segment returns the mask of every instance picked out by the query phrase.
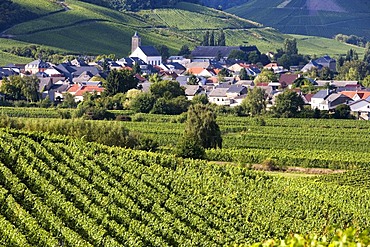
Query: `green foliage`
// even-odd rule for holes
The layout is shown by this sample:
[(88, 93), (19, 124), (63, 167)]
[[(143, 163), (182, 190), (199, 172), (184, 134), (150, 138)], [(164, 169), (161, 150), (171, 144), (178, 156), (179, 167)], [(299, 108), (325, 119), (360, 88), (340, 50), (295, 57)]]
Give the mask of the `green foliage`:
[(199, 94), (197, 95), (196, 95), (192, 98), (191, 103), (195, 105), (196, 104), (202, 104), (207, 105), (209, 103), (208, 98), (206, 94)]
[(118, 93), (125, 93), (129, 90), (137, 87), (138, 83), (138, 80), (134, 75), (132, 71), (124, 69), (125, 70), (113, 70), (109, 72), (106, 83), (102, 83), (105, 89), (104, 93), (108, 96), (112, 96)]
[(150, 93), (141, 93), (135, 98), (131, 101), (130, 106), (131, 109), (136, 112), (145, 113), (149, 113), (153, 107), (156, 100), (154, 96)]
[(183, 57), (188, 58), (190, 56), (191, 52), (188, 45), (183, 45), (180, 50), (178, 54), (180, 56), (185, 56)]
[(262, 89), (258, 87), (254, 87), (253, 89), (249, 91), (245, 99), (242, 101), (241, 106), (246, 114), (253, 116), (260, 115), (265, 112), (266, 108), (266, 102), (265, 91)]
[(205, 152), (204, 148), (199, 142), (196, 138), (193, 137), (188, 135), (184, 135), (181, 139), (176, 148), (176, 155), (180, 157), (186, 158), (199, 159), (203, 159), (205, 156)]
[(336, 119), (348, 119), (352, 118), (351, 114), (351, 110), (349, 106), (344, 104), (337, 107), (336, 108), (334, 113), (333, 116)]
[(25, 77), (17, 76), (11, 76), (8, 78), (3, 79), (2, 83), (0, 87), (0, 92), (4, 93), (8, 99), (15, 100), (26, 100), (31, 102), (35, 102), (39, 100), (40, 98), (39, 91), (39, 81), (37, 77), (35, 76), (23, 76)]
[(240, 75), (239, 76), (240, 80), (249, 80), (250, 79), (245, 68), (242, 68), (240, 71)]
[(275, 104), (272, 108), (272, 112), (274, 116), (279, 117), (296, 117), (299, 112), (299, 111), (303, 109), (304, 102), (300, 95), (293, 91), (286, 91), (282, 93), (277, 95)]
[(175, 98), (179, 96), (185, 96), (185, 92), (184, 88), (180, 87), (180, 86), (179, 82), (175, 81), (164, 80), (162, 81), (156, 82), (151, 84), (150, 88), (150, 92), (152, 93), (155, 98), (169, 98), (167, 99)]
[(367, 43), (365, 38), (363, 37), (359, 37), (355, 35), (351, 35), (337, 34), (334, 38), (334, 39), (339, 41), (342, 42), (354, 45), (365, 47), (366, 43)]
[(194, 139), (196, 143), (199, 143), (202, 147), (207, 148), (222, 148), (222, 141), (221, 132), (217, 123), (216, 122), (216, 116), (207, 105), (198, 104), (197, 105), (193, 105), (189, 107), (186, 125), (184, 135), (187, 138)]
[(353, 246), (366, 246), (370, 245), (369, 231), (365, 229), (362, 233), (351, 227), (344, 230), (338, 229), (329, 231), (334, 235), (332, 238), (327, 238), (313, 233), (305, 235), (295, 234), (291, 234), (284, 239), (272, 239), (250, 245), (241, 245), (244, 246), (260, 247), (289, 246), (293, 247), (304, 246), (319, 246), (326, 247)]
[(296, 55), (298, 54), (297, 41), (294, 37), (293, 39), (285, 39), (284, 41), (283, 50), (285, 54), (289, 56)]
[(179, 97), (172, 98), (164, 97), (158, 98), (155, 102), (151, 111), (151, 113), (158, 114), (162, 114), (177, 115), (187, 111), (188, 107), (189, 107), (190, 103), (186, 98), (185, 96), (177, 96)]
[(278, 81), (277, 75), (273, 72), (274, 71), (263, 69), (259, 75), (254, 79), (254, 83), (256, 84), (263, 83), (267, 83), (271, 82)]
[[(168, 155), (111, 147), (56, 135), (8, 130), (0, 130), (0, 201), (2, 208), (0, 215), (0, 242), (6, 246), (56, 246), (62, 243), (66, 246), (98, 246), (101, 242), (105, 245), (124, 246), (128, 243), (134, 245), (183, 246), (245, 246), (259, 241), (258, 246), (283, 244), (295, 246), (331, 243), (341, 245), (359, 242), (365, 246), (369, 244), (368, 233), (354, 230), (367, 228), (369, 215), (367, 200), (370, 195), (368, 190), (319, 181), (315, 178), (288, 178), (268, 176), (264, 173), (250, 171), (240, 166), (213, 164), (201, 160), (181, 159)], [(333, 225), (340, 228), (352, 225), (352, 229), (334, 232), (328, 231)], [(313, 233), (312, 241), (305, 241), (312, 236), (298, 236), (293, 233)], [(274, 241), (260, 242), (273, 237)], [(77, 127), (73, 132), (84, 131)]]

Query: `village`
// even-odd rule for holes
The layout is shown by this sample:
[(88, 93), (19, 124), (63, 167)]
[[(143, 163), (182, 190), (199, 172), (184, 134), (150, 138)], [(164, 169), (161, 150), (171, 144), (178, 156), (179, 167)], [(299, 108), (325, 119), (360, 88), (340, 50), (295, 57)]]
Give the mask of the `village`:
[[(94, 62), (88, 62), (80, 58), (58, 64), (43, 61), (39, 59), (27, 64), (9, 64), (0, 68), (0, 81), (11, 76), (18, 75), (22, 77), (31, 76), (36, 76), (39, 81), (38, 91), (42, 99), (48, 98), (54, 102), (62, 102), (66, 94), (72, 95), (75, 102), (82, 102), (86, 94), (95, 94), (99, 95), (104, 92), (103, 81), (111, 70), (133, 70), (135, 66), (140, 68), (140, 73), (136, 73), (135, 77), (139, 81), (138, 88), (144, 92), (148, 91), (152, 83), (149, 79), (152, 75), (157, 75), (163, 80), (177, 81), (185, 90), (185, 95), (188, 100), (192, 100), (196, 95), (206, 95), (209, 102), (217, 105), (234, 107), (239, 106), (254, 87), (260, 88), (264, 90), (268, 108), (274, 105), (276, 96), (287, 90), (291, 90), (301, 97), (304, 103), (313, 110), (332, 111), (341, 105), (348, 105), (353, 116), (362, 120), (370, 120), (370, 88), (363, 87), (358, 80), (322, 80), (305, 76), (303, 74), (312, 70), (320, 71), (326, 69), (336, 73), (336, 60), (327, 55), (313, 59), (304, 65), (295, 65), (287, 69), (275, 62), (271, 62), (263, 66), (251, 63), (238, 59), (230, 59), (230, 55), (237, 52), (247, 54), (252, 53), (261, 54), (256, 46), (197, 46), (188, 57), (178, 55), (169, 57), (164, 61), (160, 53), (155, 47), (142, 45), (140, 35), (136, 32), (132, 38), (132, 47), (130, 56), (116, 60), (110, 59)], [(274, 74), (274, 80), (265, 79), (255, 80), (264, 70)], [(311, 88), (303, 90), (296, 84), (303, 79), (310, 82)], [(6, 94), (0, 94), (0, 100), (6, 100)], [(265, 56), (272, 58), (272, 53)]]

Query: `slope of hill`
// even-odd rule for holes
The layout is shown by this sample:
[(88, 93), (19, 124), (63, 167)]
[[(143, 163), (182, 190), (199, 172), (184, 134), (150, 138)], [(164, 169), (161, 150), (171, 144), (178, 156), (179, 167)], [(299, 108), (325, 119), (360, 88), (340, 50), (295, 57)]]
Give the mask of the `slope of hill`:
[(316, 0), (248, 0), (245, 4), (228, 9), (228, 12), (262, 23), (267, 26), (271, 26), (276, 28), (283, 33), (290, 33), (314, 36), (319, 36), (331, 38), (337, 34), (341, 33), (349, 35), (353, 34), (358, 36), (365, 37), (370, 41), (370, 2), (361, 0), (348, 1), (346, 0), (328, 0), (326, 1)]
[[(227, 45), (257, 45), (262, 52), (273, 51), (277, 48), (281, 47), (284, 39), (289, 36), (284, 35), (271, 28), (266, 28), (257, 23), (220, 11), (189, 3), (178, 3), (175, 8), (167, 9), (146, 10), (138, 12), (120, 12), (103, 7), (76, 0), (66, 0), (64, 11), (50, 13), (39, 18), (16, 25), (2, 33), (3, 37), (10, 37), (8, 44), (0, 43), (0, 50), (4, 50), (12, 41), (19, 41), (46, 46), (56, 50), (61, 50), (67, 53), (78, 54), (115, 54), (119, 56), (127, 56), (130, 51), (131, 37), (136, 30), (141, 36), (144, 45), (167, 45), (174, 54), (185, 44), (191, 47), (199, 45), (206, 30), (218, 30), (222, 28), (226, 35)], [(320, 47), (319, 42), (304, 42), (305, 46), (302, 50), (311, 54), (321, 55), (329, 53), (329, 55), (344, 54), (352, 47), (328, 40), (325, 46)], [(363, 53), (363, 49), (357, 48), (359, 54)], [(20, 42), (15, 42), (13, 46), (18, 46)], [(30, 3), (23, 0), (16, 0), (20, 2)], [(334, 46), (338, 49), (327, 49)], [(5, 59), (5, 54), (3, 54), (3, 62)]]

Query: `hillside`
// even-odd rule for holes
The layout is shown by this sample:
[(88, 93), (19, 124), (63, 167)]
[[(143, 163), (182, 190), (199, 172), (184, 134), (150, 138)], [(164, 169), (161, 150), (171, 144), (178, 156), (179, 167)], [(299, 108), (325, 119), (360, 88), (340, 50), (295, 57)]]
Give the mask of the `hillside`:
[(254, 172), (239, 166), (210, 164), (204, 161), (179, 159), (172, 156), (105, 146), (59, 136), (53, 136), (36, 133), (19, 132), (12, 130), (0, 130), (1, 137), (0, 176), (0, 243), (5, 246), (189, 246), (232, 246), (236, 244), (250, 243), (270, 238), (282, 238), (292, 233), (300, 232), (305, 233), (309, 232), (325, 235), (330, 226), (344, 227), (349, 225), (363, 229), (369, 226), (368, 218), (370, 217), (368, 207), (369, 190), (348, 187), (319, 181), (309, 178), (294, 178), (272, 177), (264, 173)]
[[(226, 35), (227, 45), (257, 45), (262, 52), (273, 51), (277, 48), (281, 47), (284, 39), (289, 36), (284, 35), (271, 28), (264, 27), (257, 23), (217, 10), (189, 3), (177, 3), (174, 8), (169, 8), (150, 10), (145, 10), (138, 12), (121, 12), (81, 1), (73, 0), (65, 0), (64, 10), (55, 12), (52, 8), (48, 13), (44, 11), (41, 17), (15, 25), (3, 32), (1, 36), (9, 39), (0, 39), (0, 50), (4, 51), (13, 42), (15, 47), (27, 44), (36, 44), (44, 46), (70, 54), (115, 54), (119, 56), (127, 56), (130, 51), (131, 37), (136, 30), (141, 34), (143, 45), (157, 45), (164, 44), (169, 47), (171, 53), (176, 54), (182, 45), (186, 44), (192, 47), (199, 45), (206, 30), (216, 30), (223, 29)], [(312, 37), (298, 44), (305, 46), (301, 51), (308, 54), (327, 55), (345, 54), (351, 47), (332, 40), (325, 41), (325, 45), (321, 46), (319, 42)], [(1, 56), (0, 65), (11, 62), (14, 57), (3, 52)], [(31, 9), (36, 8), (29, 1), (17, 0), (25, 8)], [(38, 0), (39, 4), (48, 2), (48, 0)], [(363, 53), (363, 49), (356, 48), (359, 54)]]
[(314, 0), (246, 0), (244, 4), (231, 8), (226, 11), (237, 15), (246, 18), (259, 22), (267, 26), (271, 26), (277, 29), (283, 33), (288, 33), (332, 38), (339, 33), (350, 35), (352, 34), (370, 39), (370, 2), (361, 0), (348, 1), (346, 0), (330, 0), (326, 1)]

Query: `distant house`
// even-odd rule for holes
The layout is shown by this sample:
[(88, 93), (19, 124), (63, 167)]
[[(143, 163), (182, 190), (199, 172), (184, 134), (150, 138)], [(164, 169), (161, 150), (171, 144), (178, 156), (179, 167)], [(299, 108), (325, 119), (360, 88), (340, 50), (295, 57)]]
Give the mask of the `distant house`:
[(192, 100), (194, 97), (194, 96), (198, 95), (205, 94), (205, 89), (202, 87), (198, 85), (185, 85), (185, 94), (188, 100)]
[(329, 68), (331, 71), (336, 72), (336, 60), (331, 58), (331, 57), (326, 55), (326, 56), (321, 57), (314, 60), (312, 60), (301, 69), (302, 72), (306, 72), (311, 70), (315, 68), (315, 69), (320, 70), (325, 67)]
[(35, 60), (25, 65), (25, 71), (30, 73), (31, 74), (35, 74), (39, 72), (43, 72), (50, 67), (50, 64), (39, 59), (37, 60)]
[(240, 73), (240, 70), (244, 68), (249, 76), (256, 76), (261, 72), (257, 65), (251, 64), (240, 63), (236, 63), (229, 67), (228, 68), (229, 70), (234, 72), (235, 73)]
[(314, 69), (320, 70), (324, 67), (322, 65), (315, 62), (315, 61), (312, 60), (302, 68), (301, 71), (305, 73), (306, 72), (310, 71)]
[(320, 90), (320, 91), (313, 96), (312, 95), (311, 102), (311, 109), (327, 110), (331, 110), (342, 104), (348, 104), (352, 102), (353, 100), (347, 96), (339, 93), (333, 93), (329, 91), (331, 90)]
[(85, 93), (97, 93), (99, 96), (104, 90), (104, 88), (100, 86), (96, 85), (93, 86), (89, 85), (77, 84), (73, 84), (67, 91), (67, 92), (73, 95), (75, 100), (75, 102), (79, 102), (83, 101), (83, 97)]
[[(236, 105), (235, 103), (237, 99), (242, 99), (247, 93), (248, 89), (245, 87), (241, 85), (234, 84), (234, 85), (225, 84), (221, 84), (218, 86), (209, 93), (208, 98), (209, 98), (209, 102), (214, 103), (218, 105), (228, 105), (226, 106)], [(238, 101), (239, 104), (242, 101)]]
[(65, 62), (53, 67), (55, 69), (60, 73), (62, 74), (71, 81), (73, 81), (73, 78), (76, 78), (80, 76), (85, 72), (89, 72), (93, 75), (96, 75), (100, 73), (99, 69), (97, 67), (93, 66), (77, 66), (73, 65), (69, 62)]
[(336, 72), (336, 60), (327, 55), (324, 56), (316, 59), (314, 61), (318, 64), (323, 65), (321, 66), (326, 67), (330, 69), (331, 71)]
[(298, 79), (299, 77), (300, 79), (300, 75), (298, 74), (282, 74), (279, 79), (279, 83), (282, 88), (286, 88), (287, 87), (291, 88), (292, 84), (293, 86), (294, 81)]
[(351, 112), (356, 113), (352, 115), (355, 115), (358, 119), (363, 120), (370, 120), (370, 97), (366, 99), (361, 99), (351, 103), (349, 105)]
[(273, 70), (274, 73), (277, 74), (284, 73), (288, 71), (289, 70), (284, 69), (284, 67), (282, 66), (280, 66), (276, 63), (270, 63), (266, 65), (265, 64), (264, 69)]
[(192, 51), (191, 56), (193, 60), (221, 60), (219, 59), (227, 60), (229, 56), (233, 50), (237, 50), (242, 51), (246, 53), (249, 53), (254, 51), (260, 54), (259, 49), (255, 46), (198, 46)]

